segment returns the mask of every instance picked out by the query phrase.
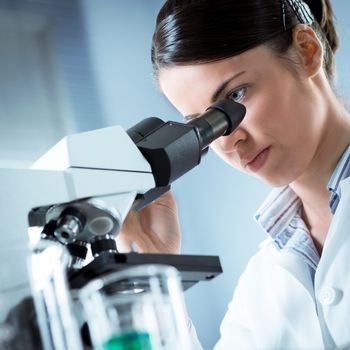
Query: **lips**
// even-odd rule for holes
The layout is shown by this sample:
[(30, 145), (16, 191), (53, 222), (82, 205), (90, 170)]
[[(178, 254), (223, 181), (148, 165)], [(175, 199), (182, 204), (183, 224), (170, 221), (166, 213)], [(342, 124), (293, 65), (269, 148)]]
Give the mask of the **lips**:
[(250, 170), (255, 172), (256, 171), (260, 169), (265, 163), (267, 159), (269, 153), (270, 147), (267, 147), (257, 152), (252, 155), (248, 155), (248, 156), (242, 158), (241, 162), (244, 168), (248, 168)]

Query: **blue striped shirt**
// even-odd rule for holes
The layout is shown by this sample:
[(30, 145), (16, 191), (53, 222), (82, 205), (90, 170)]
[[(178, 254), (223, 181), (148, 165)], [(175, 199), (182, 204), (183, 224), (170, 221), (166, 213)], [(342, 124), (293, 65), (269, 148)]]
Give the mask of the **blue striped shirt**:
[(330, 192), (331, 192), (330, 205), (332, 213), (334, 214), (336, 210), (340, 200), (341, 199), (340, 182), (350, 176), (350, 146), (349, 146), (338, 163), (331, 177), (327, 187)]
[[(273, 189), (269, 196), (255, 214), (255, 218), (258, 223), (263, 229), (273, 240), (277, 248), (292, 252), (298, 255), (307, 262), (312, 269), (316, 270), (320, 258), (309, 231), (301, 215), (302, 204), (300, 199), (288, 185), (284, 187)], [(350, 176), (350, 144), (339, 161), (328, 183), (327, 187), (331, 194), (330, 199), (330, 207), (333, 214), (335, 213), (341, 197), (340, 181)]]

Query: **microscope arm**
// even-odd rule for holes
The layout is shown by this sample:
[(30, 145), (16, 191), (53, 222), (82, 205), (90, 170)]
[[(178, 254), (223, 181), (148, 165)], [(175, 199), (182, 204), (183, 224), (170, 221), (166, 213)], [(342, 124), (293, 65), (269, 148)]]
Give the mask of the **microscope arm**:
[[(115, 235), (119, 230), (130, 209), (138, 209), (146, 205), (169, 189), (172, 182), (199, 164), (202, 156), (207, 150), (210, 143), (222, 135), (228, 135), (239, 125), (245, 114), (244, 106), (229, 100), (223, 100), (211, 106), (202, 114), (188, 123), (165, 122), (157, 118), (147, 118), (126, 132), (121, 128), (117, 126), (69, 136), (61, 141), (33, 165), (33, 169), (48, 169), (65, 172), (67, 179), (67, 190), (70, 195), (70, 200), (84, 201), (98, 209), (91, 211), (84, 205), (74, 205), (86, 216), (79, 225), (91, 228), (89, 233), (80, 233), (80, 239), (87, 242), (94, 236), (110, 234)], [(38, 211), (38, 215), (31, 215), (32, 222), (44, 225), (51, 220), (58, 220), (67, 206), (61, 205), (47, 211)], [(89, 217), (100, 216), (100, 208), (110, 214), (108, 218), (99, 221), (99, 232), (94, 232), (88, 221)], [(57, 237), (63, 244), (78, 239), (76, 234), (69, 234), (71, 238)]]

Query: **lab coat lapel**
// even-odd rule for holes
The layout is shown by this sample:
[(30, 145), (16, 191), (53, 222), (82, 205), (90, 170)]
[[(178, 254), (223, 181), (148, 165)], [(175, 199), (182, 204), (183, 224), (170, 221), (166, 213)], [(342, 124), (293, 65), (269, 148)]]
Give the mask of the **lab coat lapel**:
[[(315, 295), (318, 302), (318, 314), (325, 338), (325, 344), (333, 345), (333, 348), (349, 348), (350, 305), (349, 300), (350, 278), (349, 270), (350, 232), (349, 218), (350, 210), (350, 177), (340, 183), (341, 189), (341, 200), (332, 221), (323, 249), (323, 251), (315, 277)], [(326, 304), (323, 296), (327, 292)]]
[(313, 282), (309, 265), (297, 255), (291, 252), (277, 251), (274, 258), (276, 262), (279, 266), (285, 270), (303, 286), (308, 293), (311, 299), (314, 300), (314, 289)]
[[(345, 250), (348, 252), (350, 247), (350, 227), (349, 223), (350, 211), (350, 177), (341, 182), (340, 186), (341, 188), (341, 195), (342, 197), (332, 221), (323, 249), (323, 251), (316, 276), (316, 283), (318, 283), (324, 279), (328, 271), (329, 266), (331, 266), (335, 256)], [(346, 263), (343, 267), (348, 266), (348, 257)]]

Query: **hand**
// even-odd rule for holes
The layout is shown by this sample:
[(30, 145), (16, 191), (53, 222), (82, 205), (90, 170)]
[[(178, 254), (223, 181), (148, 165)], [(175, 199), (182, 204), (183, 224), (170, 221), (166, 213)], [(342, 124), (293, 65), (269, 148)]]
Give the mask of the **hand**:
[(131, 211), (128, 215), (116, 240), (119, 252), (127, 252), (132, 250), (135, 246), (138, 253), (171, 253), (175, 254), (180, 252), (180, 230), (176, 203), (173, 194), (169, 191), (139, 211)]

